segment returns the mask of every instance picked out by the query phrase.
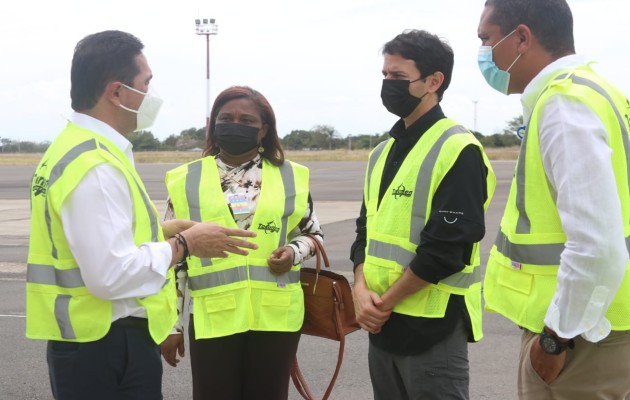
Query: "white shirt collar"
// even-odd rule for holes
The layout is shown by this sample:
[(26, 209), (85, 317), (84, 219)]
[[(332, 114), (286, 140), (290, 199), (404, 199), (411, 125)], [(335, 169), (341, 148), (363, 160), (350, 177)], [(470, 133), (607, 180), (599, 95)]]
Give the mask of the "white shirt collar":
[(522, 94), (521, 99), (523, 110), (523, 119), (526, 124), (529, 120), (533, 109), (540, 92), (547, 84), (552, 75), (561, 70), (573, 68), (588, 64), (587, 59), (579, 55), (573, 54), (558, 59), (548, 65), (539, 72), (526, 87)]
[(89, 130), (107, 139), (119, 148), (127, 157), (131, 162), (133, 166), (134, 164), (132, 149), (133, 145), (121, 134), (104, 122), (88, 115), (74, 111), (71, 116), (71, 121), (75, 124), (81, 127)]

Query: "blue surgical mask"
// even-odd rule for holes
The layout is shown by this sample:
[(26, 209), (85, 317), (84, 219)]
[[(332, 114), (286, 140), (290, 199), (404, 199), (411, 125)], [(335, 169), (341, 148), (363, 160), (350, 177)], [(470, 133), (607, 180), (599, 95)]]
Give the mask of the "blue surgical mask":
[(520, 53), (511, 65), (504, 71), (498, 68), (498, 67), (493, 60), (493, 50), (507, 38), (513, 34), (515, 29), (497, 43), (493, 46), (481, 46), (478, 55), (478, 64), (482, 74), (489, 85), (496, 90), (506, 95), (508, 94), (508, 89), (510, 78), (510, 70), (522, 55)]

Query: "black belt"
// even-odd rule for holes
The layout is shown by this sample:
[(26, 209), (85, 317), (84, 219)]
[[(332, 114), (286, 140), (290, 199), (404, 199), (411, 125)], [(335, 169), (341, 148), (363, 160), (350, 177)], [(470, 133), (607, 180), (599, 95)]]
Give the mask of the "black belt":
[(112, 326), (121, 327), (138, 328), (148, 330), (148, 322), (147, 318), (142, 318), (138, 317), (128, 316), (129, 317), (121, 318), (113, 322), (112, 321)]

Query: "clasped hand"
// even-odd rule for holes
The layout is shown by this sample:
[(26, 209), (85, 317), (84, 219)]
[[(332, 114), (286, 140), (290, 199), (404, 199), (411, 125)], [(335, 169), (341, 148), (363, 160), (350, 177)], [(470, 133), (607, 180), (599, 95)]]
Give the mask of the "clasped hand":
[(392, 309), (387, 306), (378, 294), (368, 289), (365, 282), (356, 282), (352, 292), (355, 311), (355, 316), (358, 323), (361, 328), (375, 334), (380, 332), (382, 327), (387, 321), (391, 315)]

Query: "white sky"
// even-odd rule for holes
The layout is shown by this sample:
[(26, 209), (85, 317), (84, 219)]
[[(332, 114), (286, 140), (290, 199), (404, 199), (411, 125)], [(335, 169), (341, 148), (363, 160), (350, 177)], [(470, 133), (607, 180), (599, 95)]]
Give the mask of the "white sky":
[[(231, 85), (249, 85), (265, 95), (275, 109), (280, 137), (295, 129), (309, 129), (318, 124), (332, 125), (341, 136), (378, 133), (388, 130), (397, 119), (382, 107), (380, 96), (382, 57), (380, 53), (383, 44), (405, 29), (426, 29), (448, 40), (455, 52), (455, 67), (450, 88), (446, 91), (442, 106), (446, 114), (473, 129), (475, 125), (473, 101), (477, 101), (477, 129), (487, 135), (501, 130), (511, 118), (521, 113), (519, 96), (506, 97), (488, 87), (478, 69), (476, 59), (478, 48), (477, 27), (484, 0), (440, 0), (435, 2), (411, 0), (320, 0), (311, 2), (275, 0), (174, 1), (138, 0), (80, 1), (76, 0), (38, 1), (21, 0), (3, 3), (0, 30), (0, 137), (36, 141), (52, 140), (65, 125), (64, 116), (70, 116), (70, 66), (74, 46), (84, 35), (108, 29), (118, 29), (137, 35), (145, 45), (145, 54), (154, 73), (153, 86), (165, 101), (152, 132), (160, 140), (189, 128), (204, 127), (206, 111), (206, 38), (195, 34), (194, 18), (215, 18), (220, 30), (210, 41), (211, 101), (222, 90)], [(630, 11), (630, 0), (568, 0), (573, 12), (577, 53), (599, 62), (595, 68), (630, 95), (630, 76), (627, 72), (629, 43), (623, 34)]]

